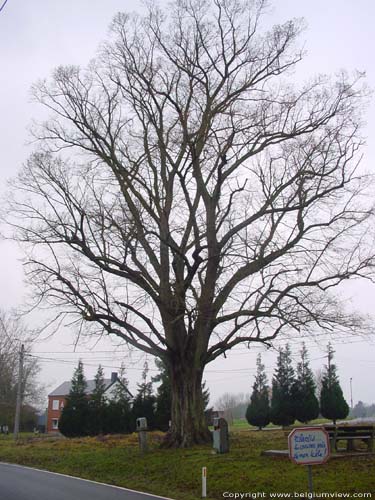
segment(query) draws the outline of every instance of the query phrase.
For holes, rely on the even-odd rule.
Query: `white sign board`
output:
[[[302,428],[296,428],[288,435],[289,455],[290,459],[296,463],[304,465],[322,464],[328,460],[330,453],[329,437],[327,432],[324,429],[315,427],[306,427]]]

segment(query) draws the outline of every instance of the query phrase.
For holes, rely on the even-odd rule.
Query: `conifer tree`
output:
[[[206,382],[205,380],[202,384],[202,396],[204,408],[204,410],[207,414],[207,412],[212,412],[214,407],[208,408],[210,397],[210,393],[208,388],[206,388]]]
[[[122,363],[119,372],[117,379],[119,383],[116,384],[113,394],[115,402],[116,401],[121,405],[129,411],[131,407],[131,395],[129,389],[129,382],[126,375],[126,369],[124,363]]]
[[[267,382],[267,377],[265,371],[265,367],[262,363],[261,354],[258,354],[256,365],[257,365],[257,370],[253,387],[253,391],[251,396],[250,403],[247,408],[246,414],[246,418],[249,424],[256,426],[261,430],[264,427],[270,423],[269,388]]]
[[[104,377],[104,373],[103,369],[101,365],[99,365],[97,372],[94,378],[95,386],[94,384],[94,389],[91,395],[91,400],[97,404],[100,405],[104,403],[105,401],[105,392],[106,386]]]
[[[292,424],[295,419],[295,411],[293,397],[293,390],[295,383],[294,370],[292,366],[291,353],[289,345],[286,345],[285,349],[280,349],[277,361],[277,365],[272,382],[271,416],[271,422],[277,425],[287,426]]]
[[[89,403],[90,411],[89,426],[89,430],[91,435],[97,435],[103,433],[106,427],[105,423],[107,412],[107,403],[105,395],[106,384],[105,383],[103,367],[100,364],[94,379],[95,384],[94,389],[91,395]]]
[[[296,419],[303,423],[307,423],[312,420],[313,420],[319,416],[319,403],[316,394],[316,387],[313,374],[309,364],[308,353],[307,348],[303,342],[300,354],[301,358],[297,366],[296,382],[294,388],[294,399],[295,415]]]
[[[152,381],[147,382],[147,380],[149,369],[147,361],[144,364],[144,369],[142,373],[142,383],[138,385],[138,392],[134,400],[133,405],[132,411],[134,420],[140,417],[145,417],[147,421],[148,428],[151,430],[156,427],[155,416],[155,408],[156,402],[155,397],[152,393]]]
[[[336,365],[332,363],[334,351],[330,343],[328,343],[327,350],[328,364],[326,365],[322,380],[322,385],[320,399],[321,413],[323,417],[331,419],[335,425],[337,419],[343,419],[347,417],[349,413],[349,406],[344,397],[338,378]]]
[[[66,403],[59,421],[59,429],[62,434],[69,437],[83,436],[87,435],[89,431],[88,427],[89,405],[86,392],[87,388],[87,383],[84,375],[83,364],[80,359],[78,365],[74,372],[71,384],[71,388],[68,396],[66,400]]]
[[[126,376],[126,369],[124,364],[122,362],[118,376],[118,381],[115,386],[113,393],[113,399],[108,402],[106,423],[109,433],[129,433],[135,431],[135,424],[131,407],[132,398],[128,388],[128,380]]]
[[[157,367],[160,371],[156,376],[152,378],[152,382],[161,383],[157,389],[156,400],[156,409],[155,413],[156,423],[157,428],[166,432],[169,428],[169,422],[171,419],[171,403],[172,399],[171,390],[171,386],[169,374],[167,368],[164,363],[160,360],[156,359],[155,363]]]

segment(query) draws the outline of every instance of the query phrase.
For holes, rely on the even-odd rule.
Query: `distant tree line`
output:
[[[321,384],[320,394],[317,394],[317,389],[313,374],[309,364],[308,352],[304,343],[300,352],[300,359],[294,370],[289,345],[279,351],[276,368],[272,380],[272,390],[268,385],[265,367],[262,362],[260,353],[257,359],[257,369],[250,401],[246,411],[246,418],[250,425],[256,426],[260,429],[272,422],[274,425],[289,426],[297,420],[305,424],[321,415],[323,417],[331,420],[335,423],[337,419],[345,419],[349,413],[349,407],[344,398],[338,377],[336,365],[332,363],[333,357],[332,347],[328,343],[327,352],[328,362],[324,369]]]
[[[155,360],[160,372],[149,380],[148,375],[149,369],[146,361],[142,375],[142,381],[138,385],[137,392],[133,398],[129,391],[125,368],[122,364],[118,377],[118,381],[109,399],[106,394],[106,386],[103,368],[99,365],[94,381],[94,389],[90,395],[87,390],[87,383],[84,373],[83,364],[80,360],[73,375],[70,392],[66,400],[59,422],[59,429],[62,434],[68,437],[91,436],[102,434],[130,433],[135,431],[137,418],[146,417],[149,430],[157,430],[168,431],[171,418],[170,412],[171,404],[171,388],[168,371],[161,361]],[[203,387],[204,401],[207,409],[209,398],[208,390]],[[155,393],[153,390],[153,383],[160,383]]]
[[[375,404],[366,404],[361,401],[358,401],[358,402],[350,412],[350,416],[354,418],[366,418],[375,417]]]
[[[33,337],[32,332],[25,327],[22,323],[18,316],[13,312],[0,310],[0,426],[4,426],[8,427],[9,431],[13,431],[15,412],[18,382],[18,373],[20,349],[22,343],[24,346],[23,377],[21,383],[22,407],[20,425],[20,430],[25,431],[32,431],[37,425],[37,421],[39,410],[44,401],[44,388],[38,383],[37,378],[40,371],[40,367],[36,358],[31,355],[31,349]]]
[[[235,394],[227,392],[215,401],[215,409],[220,410],[226,412],[231,415],[232,419],[240,419],[245,417],[246,411],[248,406],[250,394],[240,393]]]

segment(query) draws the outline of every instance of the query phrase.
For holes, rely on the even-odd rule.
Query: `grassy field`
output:
[[[267,449],[286,449],[287,441],[283,431],[277,430],[256,431],[236,424],[237,430],[231,430],[231,452],[224,455],[213,455],[210,447],[197,447],[187,450],[162,450],[158,448],[162,438],[162,433],[149,433],[150,451],[144,456],[139,455],[137,436],[107,436],[95,438],[71,439],[22,437],[16,444],[11,437],[0,436],[0,461],[17,463],[144,491],[180,500],[194,500],[201,497],[201,467],[206,466],[208,471],[207,488],[207,499],[215,500],[222,499],[224,492],[256,494],[264,493],[263,498],[269,498],[269,493],[308,492],[306,467],[294,465],[287,458],[272,458],[260,456],[261,451]],[[348,458],[332,460],[325,465],[313,467],[314,484],[316,492],[335,493],[375,493],[375,457]]]
[[[241,418],[243,419],[235,419],[230,427],[232,431],[241,430],[257,429],[256,427],[250,426],[245,418]],[[327,419],[321,418],[313,420],[308,424],[311,425],[317,425],[325,423],[332,423],[332,421]],[[271,424],[267,425],[266,429],[278,429],[281,427],[275,425],[271,423]],[[299,427],[304,426],[306,425],[297,421],[290,427]],[[352,419],[348,418],[344,420],[350,420]]]

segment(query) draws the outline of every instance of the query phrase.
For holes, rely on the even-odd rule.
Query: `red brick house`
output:
[[[47,421],[46,428],[46,432],[58,432],[58,422],[65,404],[66,398],[69,394],[71,387],[71,382],[69,381],[63,383],[48,395]],[[105,391],[106,397],[110,400],[114,398],[114,394],[117,384],[121,384],[117,373],[113,372],[110,379],[105,379],[104,381],[106,386]],[[89,395],[93,392],[95,385],[95,380],[87,380],[87,394]],[[129,397],[133,397],[129,391]]]

